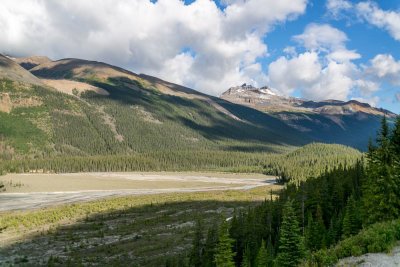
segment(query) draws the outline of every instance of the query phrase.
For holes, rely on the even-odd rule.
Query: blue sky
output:
[[[248,83],[258,86],[268,85],[284,94],[316,100],[331,99],[347,100],[356,99],[400,114],[400,1],[390,0],[378,1],[362,0],[358,1],[336,0],[189,0],[104,0],[100,1],[84,0],[55,1],[50,0],[2,0],[0,4],[0,33],[1,39],[0,52],[14,56],[45,55],[55,60],[70,57],[102,61],[129,69],[134,72],[152,75],[214,95],[219,95],[231,86]]]
[[[282,55],[282,46],[297,45],[292,36],[302,33],[307,25],[311,23],[328,24],[344,32],[347,36],[349,40],[345,43],[349,50],[355,50],[361,55],[360,59],[354,60],[354,63],[367,65],[377,54],[391,54],[395,59],[400,60],[400,40],[395,40],[388,32],[358,19],[357,14],[349,14],[338,18],[329,13],[326,5],[326,1],[314,1],[309,2],[305,13],[295,20],[276,26],[275,30],[267,34],[264,40],[268,45],[270,56],[261,60],[264,72],[268,72],[268,65]],[[378,96],[380,100],[375,106],[386,108],[399,114],[400,112],[400,102],[396,100],[395,93],[399,91],[400,86],[392,86],[386,82],[381,85],[382,89],[371,96]],[[386,0],[377,2],[380,8],[387,11],[397,11],[400,15],[400,1],[394,0]],[[360,97],[360,94],[355,93],[348,96],[349,100],[353,96]],[[302,96],[297,89],[292,95],[297,96]],[[350,1],[354,3],[364,2],[362,1]]]

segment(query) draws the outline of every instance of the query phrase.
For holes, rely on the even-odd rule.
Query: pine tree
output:
[[[300,234],[300,228],[293,207],[292,201],[288,200],[285,205],[283,210],[283,214],[280,232],[279,247],[277,258],[277,262],[278,266],[297,266],[301,261],[304,256],[304,246],[302,238]]]
[[[235,254],[232,250],[234,240],[230,238],[228,230],[228,225],[225,221],[221,226],[218,235],[218,241],[215,252],[215,261],[216,267],[235,267],[234,263],[233,258]]]
[[[196,222],[196,226],[195,235],[193,241],[193,246],[192,250],[190,254],[190,258],[189,262],[190,266],[198,267],[202,266],[202,261],[203,245],[202,241],[203,237],[202,231],[202,227],[200,219],[199,218]]]
[[[274,253],[273,247],[270,241],[269,241],[267,246],[265,245],[265,241],[263,240],[257,256],[256,262],[256,266],[261,267],[273,267]]]
[[[216,221],[215,220],[213,224],[208,231],[207,238],[204,246],[204,250],[202,260],[202,266],[207,267],[215,267],[216,265],[214,260],[216,245],[217,247],[218,237],[218,226]]]
[[[247,246],[244,252],[243,258],[242,262],[240,266],[243,267],[251,267],[251,254],[249,246]]]
[[[306,228],[305,235],[306,242],[307,248],[313,251],[318,250],[325,247],[326,245],[326,231],[322,216],[322,212],[320,207],[318,204],[317,208],[315,221],[312,217],[310,213],[308,220],[308,224]]]
[[[389,131],[385,116],[382,120],[382,125],[376,140],[378,147],[372,151],[368,151],[367,157],[368,163],[365,182],[363,188],[363,197],[365,224],[371,224],[378,221],[390,220],[398,217],[400,208],[399,187],[400,185],[396,176],[396,168],[394,164],[396,160],[393,155],[392,145],[389,141]]]
[[[360,223],[358,210],[356,202],[353,195],[351,195],[348,200],[345,211],[345,215],[343,221],[342,235],[346,238],[352,235],[357,234],[361,227]]]
[[[397,116],[397,118],[393,129],[390,136],[390,143],[392,150],[394,154],[397,158],[397,160],[400,160],[400,116]]]
[[[327,247],[329,247],[334,244],[338,241],[339,229],[337,220],[336,216],[332,216],[330,221],[329,228],[327,234]]]

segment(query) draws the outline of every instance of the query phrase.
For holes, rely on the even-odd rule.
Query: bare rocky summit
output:
[[[345,101],[335,100],[313,101],[305,99],[288,96],[285,96],[266,86],[265,87],[257,88],[246,84],[230,88],[220,96],[221,98],[231,102],[244,105],[266,112],[279,112],[283,111],[306,112],[328,115],[358,115],[360,120],[364,118],[361,113],[392,117],[397,115],[387,110],[372,107],[368,104],[359,102],[355,100]]]

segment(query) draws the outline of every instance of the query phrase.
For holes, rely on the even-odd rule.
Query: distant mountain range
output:
[[[223,99],[238,104],[247,106],[261,111],[280,119],[289,126],[309,135],[312,139],[322,141],[341,143],[357,147],[363,149],[367,136],[374,136],[382,116],[386,116],[391,122],[397,115],[385,109],[371,107],[368,103],[361,103],[355,100],[346,101],[333,100],[315,101],[283,95],[268,87],[257,88],[246,84],[230,88],[220,96]]]
[[[391,118],[395,115],[387,111],[372,108],[368,105],[352,101],[346,103],[337,101],[315,102],[281,96],[267,87],[259,89],[244,85],[230,89],[219,98],[207,95],[191,89],[143,74],[139,75],[121,68],[104,63],[77,59],[65,59],[53,61],[46,57],[12,58],[0,55],[0,159],[5,158],[104,155],[130,154],[149,151],[201,150],[249,151],[280,152],[315,141],[344,144],[363,149],[367,145],[368,137],[374,135],[383,114]]]
[[[334,100],[314,101],[305,99],[282,95],[266,86],[265,87],[257,88],[250,85],[242,84],[244,85],[229,88],[228,90],[221,95],[221,98],[232,102],[248,106],[260,110],[268,112],[290,111],[297,112],[309,112],[327,115],[352,115],[357,114],[362,116],[362,114],[380,115],[381,116],[385,115],[389,117],[394,117],[397,115],[385,109],[380,109],[372,107],[368,104],[359,102],[355,100],[345,101]]]

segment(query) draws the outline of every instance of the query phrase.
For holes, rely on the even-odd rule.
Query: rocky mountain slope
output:
[[[356,113],[361,113],[392,117],[397,115],[387,110],[372,107],[368,104],[359,102],[355,100],[345,101],[334,100],[314,101],[288,96],[282,95],[266,86],[261,88],[257,88],[250,85],[243,84],[242,86],[231,87],[221,95],[221,98],[232,102],[249,106],[261,110],[271,112],[287,111],[308,112],[330,115],[352,115]]]
[[[389,121],[395,118],[396,114],[386,110],[372,107],[368,104],[353,100],[345,102],[336,100],[314,101],[282,95],[268,87],[256,88],[250,85],[243,84],[242,86],[231,87],[219,97],[225,100],[250,107],[272,115],[286,123],[289,126],[309,135],[314,139],[327,142],[335,142],[355,146],[362,149],[368,136],[373,136],[378,128],[380,119],[384,115],[388,117]]]
[[[215,98],[184,87],[149,76],[136,74],[104,63],[77,59],[67,59],[56,61],[47,61],[32,68],[28,71],[7,57],[1,57],[2,63],[0,86],[0,158],[42,157],[135,154],[141,152],[158,151],[197,150],[254,151],[277,152],[292,146],[304,145],[312,140],[274,117],[256,110]]]

